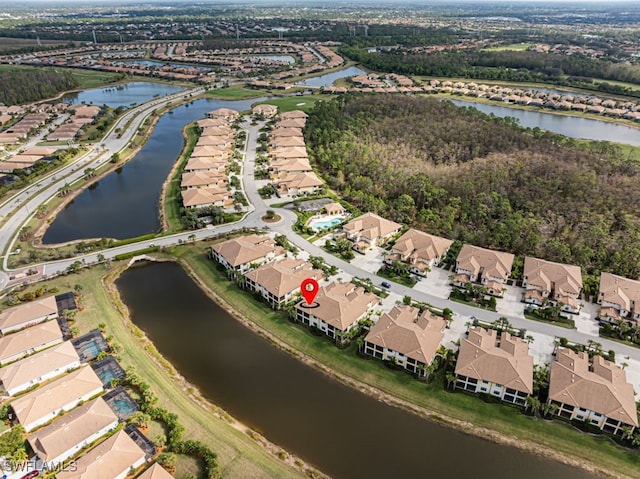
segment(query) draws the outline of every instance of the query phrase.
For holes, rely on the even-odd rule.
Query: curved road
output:
[[[270,207],[258,194],[254,173],[257,139],[262,123],[252,126],[246,121],[242,126],[247,133],[246,150],[243,167],[244,190],[250,204],[249,210],[241,220],[235,223],[211,227],[164,236],[102,251],[98,251],[68,259],[41,264],[46,278],[66,272],[70,265],[79,260],[84,264],[97,263],[99,254],[109,259],[123,253],[130,253],[152,246],[171,246],[194,239],[200,240],[243,228],[267,229],[287,236],[291,243],[312,255],[324,257],[326,263],[337,267],[351,276],[370,279],[375,285],[381,279],[374,274],[361,269],[330,254],[293,232],[291,227],[298,217],[292,211],[281,209],[282,221],[266,224],[261,219]],[[197,91],[187,91],[145,104],[126,114],[116,125],[123,125],[132,118],[134,120],[126,135],[117,140],[111,132],[109,136],[106,151],[100,154],[90,153],[65,169],[70,175],[62,180],[56,180],[61,171],[24,190],[0,206],[0,215],[21,206],[15,215],[0,228],[0,246],[5,247],[30,215],[34,212],[38,205],[44,203],[66,183],[82,177],[84,169],[108,161],[111,155],[126,145],[146,116],[160,105]],[[585,344],[590,340],[596,340],[602,344],[604,350],[614,349],[617,354],[640,361],[640,350],[623,344],[545,323],[530,321],[518,316],[507,316],[514,328],[524,328],[531,332],[552,336],[565,337],[569,340]],[[402,296],[407,295],[419,301],[428,303],[438,308],[450,308],[457,316],[469,318],[474,316],[483,321],[495,321],[500,314],[459,303],[394,283],[393,292]],[[5,288],[7,277],[3,272],[4,278],[0,278],[0,290]]]

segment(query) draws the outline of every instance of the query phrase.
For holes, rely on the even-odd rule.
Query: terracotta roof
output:
[[[301,158],[309,158],[305,147],[283,147],[276,150],[272,151],[273,157],[276,159]]]
[[[43,461],[49,461],[56,458],[65,452],[89,438],[101,430],[112,424],[117,425],[118,418],[111,408],[102,398],[98,397],[63,416],[45,427],[30,435],[27,439],[34,450]]]
[[[206,157],[215,158],[222,158],[226,159],[230,156],[230,152],[226,149],[213,146],[209,145],[202,145],[200,146],[196,146],[191,153],[190,158]]]
[[[221,171],[225,171],[226,167],[228,166],[228,162],[225,160],[219,160],[206,157],[201,157],[197,158],[193,158],[189,159],[184,169],[185,171],[210,170]]]
[[[284,120],[289,119],[297,119],[301,118],[305,119],[308,118],[308,114],[300,110],[292,110],[294,111],[284,112],[280,114],[280,118]]]
[[[273,161],[270,164],[269,169],[279,172],[311,172],[312,168],[309,162],[308,158],[293,158],[291,159],[285,159]]]
[[[228,126],[229,122],[226,120],[222,118],[205,118],[207,119],[202,119],[197,122],[200,127],[202,128],[215,127],[219,127]]]
[[[275,129],[284,128],[304,128],[306,123],[306,119],[298,118],[287,119],[278,121],[275,125]]]
[[[538,289],[542,291],[550,291],[554,289],[556,294],[577,296],[580,292],[582,288],[582,276],[580,267],[576,266],[557,263],[531,257],[525,257],[523,276],[526,280],[528,289]]]
[[[108,439],[97,446],[79,458],[76,462],[76,471],[67,470],[57,474],[56,479],[112,479],[128,472],[131,467],[145,459],[145,453],[127,434],[124,430],[120,430]]]
[[[221,243],[212,246],[212,250],[216,252],[225,259],[225,261],[234,267],[247,263],[265,258],[268,254],[276,251],[276,245],[270,237],[266,236],[249,235],[231,239]]]
[[[272,147],[278,149],[282,148],[299,147],[305,147],[305,142],[303,137],[293,136],[276,136],[271,139],[271,143]]]
[[[79,363],[80,359],[75,349],[69,340],[56,346],[15,362],[0,369],[0,380],[6,390],[10,390],[47,374],[60,368],[65,368],[75,363]]]
[[[30,302],[21,304],[4,310],[0,313],[0,330],[20,325],[46,316],[57,315],[58,311],[55,296],[51,296],[44,298],[40,298]]]
[[[62,337],[62,333],[58,325],[57,321],[48,321],[0,338],[0,362],[1,362],[19,353],[25,352]]]
[[[255,105],[252,109],[252,112],[256,114],[261,114],[267,116],[272,116],[278,113],[278,107],[274,105],[268,104],[257,104],[259,105]]]
[[[487,330],[478,327],[469,331],[468,337],[462,340],[454,373],[464,376],[503,385],[509,388],[529,394],[533,394],[533,359],[528,350],[527,342],[517,337],[513,337],[507,332],[502,333],[499,346],[497,346],[497,330]]]
[[[215,110],[208,113],[208,116],[215,118],[234,119],[239,117],[240,115],[238,111],[227,108],[220,108]]]
[[[551,365],[549,399],[599,413],[627,424],[638,426],[638,421],[634,396],[633,386],[626,381],[626,375],[623,369],[599,356],[594,356],[592,370],[589,367],[589,357],[585,352],[576,353],[569,349],[558,349],[556,359]]]
[[[598,300],[599,302],[604,301],[618,305],[623,309],[629,311],[633,310],[636,305],[640,304],[640,281],[630,279],[608,273],[602,272],[600,279],[600,286]]]
[[[157,463],[155,463],[136,479],[173,479],[173,476],[170,474]]]
[[[410,229],[397,239],[391,251],[400,253],[405,260],[411,262],[423,261],[429,263],[435,259],[443,256],[454,241],[447,239],[431,235],[414,229]]]
[[[385,237],[401,229],[402,225],[386,219],[370,212],[362,215],[350,221],[343,226],[343,230],[350,235],[357,234],[358,237],[362,237],[373,240]]]
[[[475,276],[479,275],[481,268],[484,268],[483,275],[484,278],[490,277],[499,278],[506,280],[510,274],[514,258],[513,254],[486,249],[471,245],[465,244],[461,249],[457,259],[456,266],[457,270],[461,269],[472,272]]]
[[[33,423],[46,416],[59,410],[80,397],[90,393],[95,390],[101,390],[103,386],[102,382],[90,366],[85,366],[74,371],[65,376],[14,400],[11,405],[19,422],[27,428],[29,424]]]
[[[339,203],[335,202],[331,202],[324,205],[323,208],[326,212],[326,213],[330,215],[335,214],[342,214],[345,212],[345,208]]]
[[[198,170],[200,171],[187,172],[182,175],[181,183],[181,187],[207,186],[210,185],[226,185],[228,181],[226,175],[217,171],[205,170]]]
[[[311,265],[303,260],[293,259],[284,259],[282,260],[265,264],[254,270],[246,274],[246,278],[263,287],[276,297],[281,297],[286,295],[299,289],[302,281],[307,278],[319,279],[324,277],[322,271],[314,269]]]
[[[300,173],[291,173],[280,179],[276,182],[278,187],[286,186],[287,189],[317,187],[323,185],[323,181],[317,177],[316,173],[310,172],[302,172]]]
[[[221,207],[226,207],[233,204],[233,200],[228,190],[212,187],[203,187],[199,188],[194,188],[180,191],[181,193],[184,207],[193,207],[202,206],[219,203]]]
[[[289,128],[277,128],[273,130],[270,134],[271,138],[292,137],[298,137],[303,138],[303,133],[301,128],[287,127]]]
[[[420,316],[418,308],[404,305],[395,307],[388,313],[384,313],[366,336],[365,341],[387,348],[428,365],[434,358],[444,336],[446,321],[443,317],[437,316],[426,309]]]
[[[297,308],[305,311],[328,324],[340,330],[345,330],[351,325],[358,320],[374,306],[379,300],[375,294],[366,292],[363,288],[358,287],[351,283],[339,283],[335,282],[320,288],[314,302],[318,303],[318,307],[311,309],[303,308],[299,302]]]

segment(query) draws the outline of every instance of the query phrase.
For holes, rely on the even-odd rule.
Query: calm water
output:
[[[203,117],[208,112],[225,106],[239,111],[249,109],[254,102],[262,101],[267,98],[259,98],[250,100],[228,101],[204,99],[176,108],[173,114],[166,114],[160,118],[149,140],[132,160],[123,165],[119,171],[111,174],[98,182],[95,187],[85,190],[66,207],[58,215],[43,237],[43,243],[48,244],[60,243],[77,239],[109,237],[119,239],[133,237],[157,231],[160,227],[158,204],[162,186],[183,147],[182,127],[187,124]]]
[[[331,86],[336,80],[347,77],[366,74],[366,72],[357,67],[353,66],[342,70],[311,78],[299,82],[296,84],[300,85],[318,87],[327,86]]]
[[[425,478],[448,477],[459,479],[492,479],[499,478],[538,479],[542,478],[586,479],[592,476],[566,466],[454,431],[377,401],[330,379],[286,354],[236,321],[203,293],[178,265],[171,263],[138,265],[125,272],[116,283],[132,315],[133,322],[147,333],[161,353],[190,381],[199,387],[205,396],[243,422],[260,431],[273,442],[295,453],[334,478]]]
[[[493,114],[500,117],[515,117],[522,126],[534,128],[535,127],[561,134],[573,138],[581,138],[595,140],[602,140],[640,146],[640,129],[618,124],[585,118],[559,115],[486,104],[460,100],[449,100],[458,106],[473,107],[486,114]]]
[[[157,96],[165,96],[183,90],[184,88],[170,85],[150,82],[134,82],[121,85],[85,90],[80,92],[70,93],[63,96],[61,101],[66,103],[73,104],[83,103],[90,104],[101,105],[105,104],[115,108],[121,106],[129,107],[133,104],[141,104],[151,100]]]

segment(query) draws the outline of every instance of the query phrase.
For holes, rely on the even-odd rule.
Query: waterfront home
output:
[[[434,359],[443,337],[446,326],[446,320],[442,317],[436,315],[426,309],[421,315],[418,308],[406,305],[394,307],[390,312],[382,314],[365,338],[364,347],[364,352],[379,359],[391,361],[409,371],[421,377],[427,376],[426,369]]]
[[[278,112],[278,107],[274,105],[266,104],[255,105],[252,109],[252,114],[259,117],[268,118],[274,117]]]
[[[18,421],[28,432],[54,419],[58,414],[75,408],[79,403],[87,400],[103,391],[103,383],[90,366],[86,366],[72,372],[65,376],[14,400],[11,405]]]
[[[562,311],[578,314],[580,309],[579,298],[582,287],[582,275],[580,267],[553,262],[531,257],[525,257],[522,286],[526,289],[524,296],[524,302],[541,306],[546,300],[562,304]]]
[[[245,288],[259,294],[270,304],[273,309],[280,309],[295,298],[300,291],[300,285],[302,281],[308,278],[319,280],[323,278],[323,274],[321,270],[313,269],[310,263],[299,259],[283,259],[278,261],[265,264],[249,272],[245,276]]]
[[[11,396],[28,389],[33,386],[65,373],[69,370],[81,367],[80,359],[75,349],[69,340],[58,345],[22,359],[0,369],[0,381],[5,392]]]
[[[118,426],[118,418],[111,408],[102,398],[98,397],[57,419],[53,422],[30,435],[27,439],[33,450],[41,461],[49,463],[60,463],[73,456],[78,452]]]
[[[50,296],[45,298],[41,298],[6,309],[0,312],[0,333],[5,334],[15,331],[58,317],[58,311],[55,296]]]
[[[227,120],[220,118],[206,118],[197,121],[198,126],[203,129],[206,128],[224,127],[228,127],[229,123]]]
[[[234,201],[232,195],[227,189],[223,189],[211,187],[201,187],[197,188],[192,188],[181,191],[183,206],[186,208],[194,209],[212,206],[219,207],[225,209],[231,209],[234,205]]]
[[[196,146],[190,155],[190,158],[197,158],[204,157],[212,159],[227,160],[230,156],[230,150],[213,146]]]
[[[401,231],[402,225],[383,218],[373,213],[369,212],[351,220],[342,227],[343,232],[346,234],[346,238],[353,243],[356,250],[362,252],[382,243]]]
[[[79,458],[75,463],[75,468],[68,468],[64,471],[56,475],[56,479],[123,479],[130,475],[131,471],[145,464],[145,453],[124,430],[120,430],[109,438]]]
[[[510,274],[514,258],[513,254],[486,249],[471,245],[465,244],[461,249],[456,261],[456,274],[453,281],[454,285],[465,288],[468,283],[478,283],[485,287],[488,293],[492,295],[501,297],[503,293],[503,287]]]
[[[297,196],[307,194],[313,194],[319,192],[322,188],[324,184],[322,180],[318,178],[316,174],[312,172],[303,172],[301,173],[290,173],[274,182],[273,185],[276,189],[279,195],[286,195]]]
[[[202,187],[221,188],[227,188],[228,184],[228,180],[226,175],[217,171],[203,170],[198,170],[200,171],[187,172],[182,175],[181,182],[181,188],[198,188]]]
[[[625,434],[628,429],[632,430],[639,426],[633,387],[626,379],[626,374],[622,368],[598,355],[594,356],[591,364],[587,352],[577,353],[569,349],[561,348],[556,351],[556,360],[552,363],[549,382],[549,395],[548,402],[557,406],[556,415],[571,420],[575,419],[584,421],[604,431],[614,434]]]
[[[601,274],[599,291],[597,301],[601,306],[599,318],[604,321],[614,322],[619,320],[640,321],[640,285],[640,281],[633,280],[612,274],[603,272]]]
[[[474,393],[487,393],[506,402],[525,406],[527,397],[533,393],[533,359],[528,350],[528,343],[522,339],[511,336],[506,330],[499,335],[495,329],[487,330],[477,327],[470,330],[467,337],[462,339],[458,355],[455,371],[456,378],[455,387]]]
[[[325,214],[331,216],[342,216],[348,213],[345,209],[340,203],[336,202],[331,202],[324,205],[323,208]]]
[[[211,247],[211,257],[227,269],[232,269],[242,274],[264,263],[285,257],[285,253],[284,249],[276,245],[273,240],[268,236],[259,236],[254,234],[235,238],[217,244]]]
[[[220,149],[226,149],[230,150],[233,146],[234,142],[233,138],[226,136],[201,136],[196,143],[196,147],[209,146]]]
[[[238,111],[227,108],[219,108],[206,114],[206,118],[213,118],[211,119],[217,118],[225,120],[228,122],[238,119],[240,115]]]
[[[226,172],[226,168],[228,167],[228,162],[225,160],[220,160],[206,157],[190,158],[184,168],[184,172],[209,171],[222,172]]]
[[[57,321],[48,321],[18,332],[0,338],[0,364],[3,365],[22,358],[28,355],[47,348],[63,341],[63,335]]]
[[[351,283],[335,283],[320,288],[311,308],[303,301],[296,305],[296,320],[317,329],[336,341],[343,342],[347,339],[349,332],[355,330],[359,321],[365,319],[379,301],[378,297]]]
[[[421,275],[425,275],[428,270],[438,263],[445,256],[453,241],[451,240],[432,235],[414,229],[410,229],[397,239],[394,244],[389,255],[386,255],[385,262],[389,264],[395,261],[400,261],[408,264],[412,273]]]
[[[173,476],[170,474],[157,463],[155,463],[136,479],[173,479]]]

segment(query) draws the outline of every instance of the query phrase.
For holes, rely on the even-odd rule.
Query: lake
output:
[[[78,239],[106,237],[120,239],[137,236],[158,231],[161,226],[159,219],[159,200],[162,186],[183,148],[182,128],[187,124],[204,117],[207,112],[223,107],[239,110],[248,110],[253,103],[266,100],[266,97],[248,100],[230,101],[203,99],[175,108],[172,114],[165,114],[159,120],[148,141],[132,160],[123,165],[118,171],[108,175],[80,194],[58,214],[43,236],[43,244],[54,244]]]
[[[116,283],[135,324],[145,331],[157,348],[187,380],[195,384],[207,398],[275,443],[296,454],[334,478],[424,478],[447,477],[459,479],[489,479],[500,478],[537,479],[541,477],[571,479],[594,479],[591,475],[562,464],[474,437],[420,418],[401,409],[389,406],[331,379],[280,350],[257,334],[242,325],[208,297],[177,264],[171,263],[140,264],[124,272]]]
[[[65,94],[59,101],[70,104],[76,104],[81,103],[99,105],[105,104],[111,107],[115,108],[120,106],[129,107],[133,104],[141,104],[151,100],[155,97],[169,95],[184,90],[184,88],[162,83],[146,82],[135,82],[107,87],[103,87]]]
[[[359,75],[366,75],[365,71],[353,65],[352,67],[318,76],[307,79],[296,83],[297,85],[317,87],[330,86],[338,79]]]
[[[476,102],[452,99],[451,102],[459,106],[476,108],[480,111],[487,114],[493,114],[500,117],[512,117],[517,119],[522,126],[533,128],[537,127],[567,136],[567,137],[609,141],[632,145],[640,147],[640,128],[635,128],[620,124],[580,117],[551,114]]]

